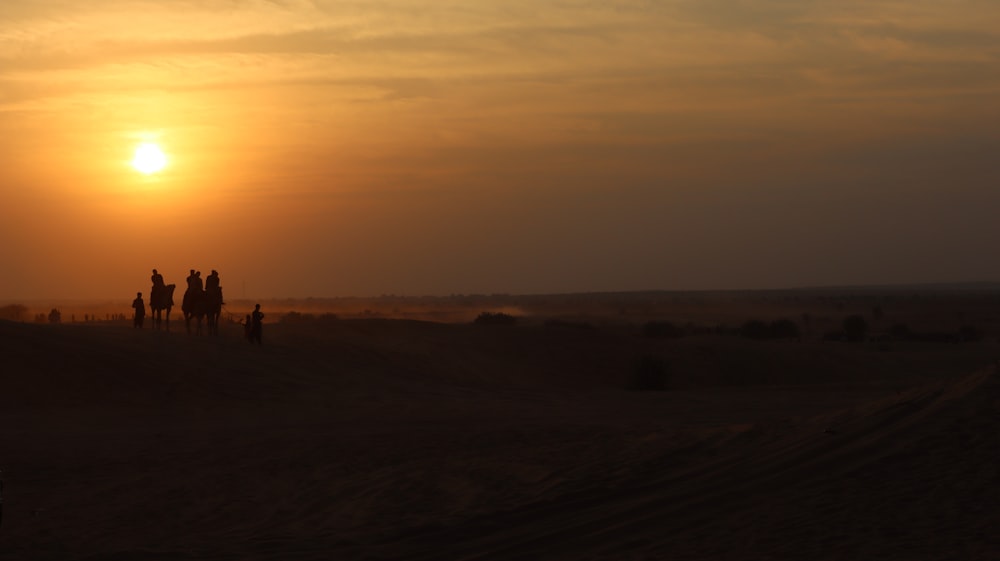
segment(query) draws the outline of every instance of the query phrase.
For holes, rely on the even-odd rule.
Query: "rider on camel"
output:
[[[189,309],[192,304],[201,300],[203,292],[202,280],[200,278],[200,273],[191,268],[190,273],[186,280],[188,288],[185,292],[183,302],[183,307],[185,310]]]
[[[164,280],[162,275],[158,273],[157,269],[153,269],[151,278],[152,286],[150,293],[150,302],[152,306],[158,302],[157,298],[163,288],[165,288]]]
[[[205,289],[206,296],[212,301],[217,301],[221,306],[222,302],[222,288],[221,288],[219,275],[217,271],[213,269],[210,275],[206,278]]]

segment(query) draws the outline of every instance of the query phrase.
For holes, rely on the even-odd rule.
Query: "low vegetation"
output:
[[[517,317],[512,315],[501,312],[483,312],[478,315],[474,321],[475,324],[482,325],[513,325],[517,323]]]

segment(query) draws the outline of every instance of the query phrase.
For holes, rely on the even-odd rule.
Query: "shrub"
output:
[[[512,325],[516,323],[517,319],[516,317],[502,312],[481,312],[474,321],[475,324],[486,325]]]

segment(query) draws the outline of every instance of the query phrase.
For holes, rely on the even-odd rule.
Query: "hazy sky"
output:
[[[180,286],[189,268],[218,269],[229,295],[254,297],[786,287],[833,284],[1000,280],[1000,3],[995,0],[450,0],[278,1],[16,0],[0,4],[0,299],[127,297],[148,287],[152,267]],[[131,167],[132,151],[140,141],[157,143],[168,156],[168,167],[147,177]]]

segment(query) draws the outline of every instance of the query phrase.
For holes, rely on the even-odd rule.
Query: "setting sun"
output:
[[[142,143],[137,146],[131,163],[136,170],[144,174],[151,174],[160,171],[166,166],[167,160],[166,156],[160,148],[156,144],[150,143]]]

